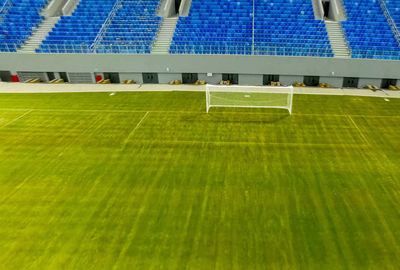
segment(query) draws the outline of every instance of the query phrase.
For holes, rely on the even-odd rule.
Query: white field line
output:
[[[202,144],[206,145],[207,144],[226,145],[233,146],[237,145],[252,146],[291,146],[298,147],[296,146],[313,147],[354,147],[370,147],[366,144],[353,144],[355,143],[350,144],[336,143],[338,144],[332,143],[319,143],[285,142],[257,142],[235,141],[211,141],[189,140],[138,140],[137,143],[147,143],[152,144],[156,143],[179,144]]]
[[[18,117],[8,122],[4,125],[0,127],[1,128],[2,128],[6,127],[15,122],[19,120],[33,111],[31,108],[30,110],[29,110]]]
[[[164,143],[201,144],[209,144],[232,145],[264,145],[309,146],[338,146],[349,147],[353,146],[362,147],[366,147],[370,145],[369,141],[366,138],[354,121],[350,115],[340,115],[318,114],[295,114],[301,116],[303,115],[308,116],[326,116],[347,117],[353,124],[356,127],[366,144],[337,144],[315,143],[301,143],[279,142],[254,142],[232,141],[207,141],[185,140],[178,140],[174,141],[168,140],[164,140],[158,141]],[[28,114],[33,111],[43,111],[47,112],[58,111],[67,111],[100,112],[114,112],[118,113],[122,112],[127,113],[145,113],[144,115],[131,131],[125,140],[123,144],[122,149],[124,149],[130,139],[143,122],[147,117],[150,112],[163,113],[187,113],[204,114],[204,112],[188,111],[151,111],[129,110],[67,110],[59,109],[61,110],[43,109],[31,109],[10,122],[0,128],[2,128],[20,119]],[[243,114],[266,114],[264,113],[257,113],[235,112],[219,112],[219,114],[234,114],[238,113]],[[12,109],[0,108],[0,112],[2,110],[16,111],[25,110],[27,109]],[[153,143],[158,142],[154,140],[148,141],[144,140],[140,140],[140,142],[146,142]],[[369,116],[372,117],[400,117],[400,116]],[[353,115],[353,116],[368,117],[361,115]]]
[[[40,112],[77,112],[100,113],[147,113],[145,112],[154,113],[162,113],[190,114],[206,114],[206,112],[200,111],[185,111],[151,110],[115,110],[83,109],[43,109],[21,108],[0,108],[0,111],[24,111],[28,110]],[[367,115],[351,114],[353,115],[345,114],[324,114],[300,113],[292,113],[292,115],[301,116],[337,117],[349,117],[347,116],[355,117],[378,118],[399,118],[400,115]],[[207,115],[220,114],[236,114],[259,115],[271,115],[282,116],[287,114],[283,113],[257,112],[239,112],[227,111],[223,112],[213,111]],[[287,115],[289,118],[289,113]]]
[[[371,145],[369,141],[361,130],[350,115],[347,115],[349,120],[351,121],[351,122],[356,128],[360,134],[364,141],[367,145]]]
[[[149,112],[148,110],[145,114],[132,130],[129,134],[125,140],[123,144],[122,149],[126,149],[125,148],[128,142],[135,132],[140,126],[143,121],[145,120],[149,113]]]

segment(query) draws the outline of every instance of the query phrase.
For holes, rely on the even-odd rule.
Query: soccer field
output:
[[[0,94],[0,269],[398,269],[400,262],[400,99],[336,96],[295,95],[291,117],[286,110],[214,108],[205,114],[205,94],[200,92],[119,92],[112,96],[108,93]]]

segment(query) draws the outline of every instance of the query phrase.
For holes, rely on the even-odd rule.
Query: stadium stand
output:
[[[315,19],[312,1],[294,0],[255,0],[255,16],[253,21],[253,0],[193,0],[188,17],[180,17],[178,21],[169,51],[173,54],[225,54],[333,57],[331,46],[324,21]],[[81,0],[71,16],[63,16],[36,51],[50,53],[150,53],[151,49],[160,27],[162,19],[156,15],[161,0]],[[400,25],[400,0],[343,0],[348,19],[341,23],[353,58],[368,58],[400,60],[400,35],[395,25]],[[18,50],[44,18],[39,14],[49,0],[0,0],[0,51],[13,52]],[[390,26],[392,18],[395,23]]]
[[[121,5],[119,9],[116,13],[109,26],[105,31],[104,35],[99,42],[98,52],[125,53],[150,53],[152,45],[161,23],[161,17],[157,17],[156,14],[160,1],[158,0],[148,0],[144,1],[140,0],[126,0],[121,2]]]
[[[398,0],[391,0],[389,1],[385,1],[385,3],[388,9],[389,10],[392,17],[396,23],[398,28],[400,25],[400,1]]]
[[[36,52],[66,53],[90,53],[91,51],[90,47],[94,41],[97,35],[102,27],[114,5],[115,0],[81,0],[79,4],[71,16],[62,16],[60,20],[46,38],[41,46]]]
[[[256,0],[255,16],[254,49],[253,45],[253,1],[247,0],[221,0],[217,1],[205,0],[193,1],[189,16],[180,18],[171,44],[170,53],[213,54],[253,54],[312,56],[318,56],[333,57],[324,22],[320,20],[315,20],[311,1],[269,0]]]
[[[251,54],[252,44],[252,17],[251,19],[252,6],[248,0],[233,1],[225,0],[214,1],[210,0],[198,0],[192,2],[189,16],[179,18],[171,45],[170,49],[170,53],[218,54],[227,54],[231,53],[244,54]]]
[[[151,47],[158,30],[161,21],[161,17],[156,17],[156,11],[159,4],[159,0],[127,0],[123,1],[107,0],[82,0],[71,16],[63,16],[60,21],[42,44],[39,52],[44,52],[61,53],[65,52],[86,53],[96,52],[101,53],[150,53]]]
[[[397,32],[400,25],[400,1],[398,0],[391,0],[389,1],[384,1],[383,3],[385,4],[390,16],[393,19],[397,29]]]
[[[331,48],[324,21],[315,19],[312,5],[312,1],[275,0],[269,1],[261,0],[257,0],[255,12],[255,54],[307,56],[334,57]]]
[[[19,0],[9,1],[1,0],[0,5],[0,51],[5,52],[15,52],[30,36],[35,28],[40,24],[44,17],[40,16],[41,11],[48,1],[46,0]]]
[[[347,21],[342,21],[343,28],[352,54],[352,58],[366,58],[385,59],[400,60],[400,53],[399,44],[395,37],[393,32],[390,27],[381,7],[378,0],[344,0],[345,7],[347,15]]]

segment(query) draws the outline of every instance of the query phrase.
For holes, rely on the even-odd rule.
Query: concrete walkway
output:
[[[205,85],[178,85],[156,84],[77,84],[48,84],[40,83],[36,84],[24,83],[12,83],[0,82],[0,93],[57,93],[80,92],[117,92],[150,91],[205,91]],[[329,95],[339,95],[362,96],[389,98],[400,98],[400,91],[380,90],[375,91],[364,89],[353,89],[331,88],[303,87],[294,87],[294,94]]]

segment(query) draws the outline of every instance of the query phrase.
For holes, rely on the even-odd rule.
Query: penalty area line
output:
[[[371,145],[369,141],[361,130],[350,115],[347,115],[347,117],[350,121],[355,127],[364,141],[367,145]]]
[[[215,145],[238,146],[277,146],[300,147],[369,147],[369,144],[358,144],[351,143],[353,144],[335,143],[315,143],[293,142],[253,142],[247,141],[249,142],[243,141],[211,141],[189,140],[147,140],[139,140],[135,142],[140,143],[146,143],[151,144],[155,143],[168,144],[192,144],[211,145]]]
[[[126,146],[131,137],[133,136],[135,132],[140,126],[144,120],[145,120],[149,113],[149,111],[147,111],[144,115],[132,130],[128,135],[123,144],[122,149],[125,149]]]
[[[0,127],[1,128],[7,127],[8,126],[17,121],[21,119],[33,111],[33,109],[31,109],[29,110],[18,117],[6,123],[5,125],[1,126]]]

